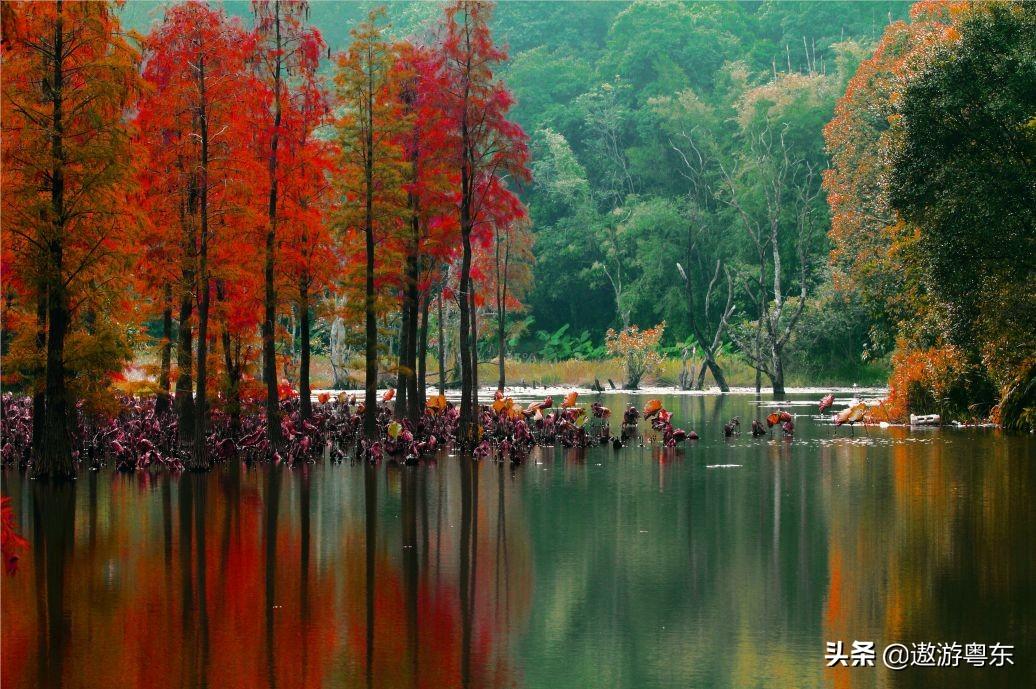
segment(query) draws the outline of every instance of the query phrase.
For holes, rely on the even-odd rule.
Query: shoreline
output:
[[[551,385],[538,387],[528,386],[507,386],[503,389],[506,396],[517,398],[528,398],[563,395],[575,391],[581,396],[612,395],[628,394],[640,396],[657,395],[698,397],[696,396],[747,395],[755,395],[772,397],[774,393],[768,387],[757,393],[753,387],[731,387],[730,391],[725,393],[714,387],[703,390],[682,390],[676,387],[664,386],[646,386],[633,390],[619,389],[598,391],[584,386],[567,386]],[[785,396],[811,394],[818,395],[835,394],[837,400],[846,395],[845,399],[856,397],[877,398],[887,396],[888,387],[833,386],[831,387],[787,387]],[[311,395],[314,400],[320,394],[325,393],[335,396],[341,394],[356,395],[359,400],[366,392],[362,389],[342,389],[325,388],[312,390]],[[497,388],[490,386],[479,388],[479,400],[492,400]],[[448,400],[460,399],[460,389],[447,389],[445,395]],[[379,398],[389,388],[378,388]],[[429,391],[433,394],[436,388],[430,387]]]

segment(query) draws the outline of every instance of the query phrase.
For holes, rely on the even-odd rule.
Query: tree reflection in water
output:
[[[417,467],[315,464],[296,468],[225,465],[208,474],[158,475],[90,472],[74,484],[50,486],[11,472],[2,475],[20,528],[31,543],[15,576],[3,580],[3,687],[220,687],[378,687],[393,688],[607,686],[644,688],[678,686],[1027,686],[1034,673],[1030,650],[1036,642],[1036,500],[1034,439],[982,431],[861,430],[853,438],[799,415],[794,438],[724,438],[720,426],[732,416],[754,419],[767,399],[747,396],[666,398],[680,422],[701,432],[702,441],[675,452],[654,445],[581,449],[538,448],[522,467],[445,456]],[[1015,644],[1015,668],[904,671],[823,669],[825,640],[949,641]]]

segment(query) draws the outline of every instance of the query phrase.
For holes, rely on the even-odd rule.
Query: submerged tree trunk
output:
[[[418,287],[420,256],[420,212],[417,195],[411,191],[408,195],[408,205],[410,209],[410,235],[405,266],[403,299],[397,371],[397,400],[395,410],[396,418],[408,418],[416,423],[418,406],[424,402],[417,401],[417,344],[419,309],[419,296]],[[411,171],[412,179],[416,180],[418,176],[418,161],[415,156],[411,161]]]
[[[711,356],[706,359],[705,363],[712,375],[717,385],[722,392],[729,392],[729,386],[726,380],[721,367],[716,362]]]
[[[375,308],[375,289],[374,282],[375,268],[373,214],[373,113],[373,93],[369,91],[366,95],[367,99],[366,155],[364,164],[365,184],[365,242],[366,258],[365,281],[365,410],[363,420],[364,435],[369,440],[373,440],[377,435],[377,382],[378,370],[377,347],[377,316]]]
[[[240,423],[241,417],[240,383],[241,379],[240,348],[240,340],[235,338],[230,334],[228,329],[224,326],[222,334],[222,340],[224,351],[224,359],[227,378],[226,399],[226,412],[230,420],[231,435],[235,438],[239,436],[241,427]]]
[[[50,255],[52,275],[48,289],[48,334],[47,341],[44,436],[39,460],[34,466],[33,476],[37,478],[70,479],[75,477],[69,434],[70,413],[65,374],[64,346],[71,319],[68,307],[68,297],[61,274],[63,261],[63,242],[56,240],[51,242]]]
[[[300,283],[300,297],[299,301],[300,323],[300,363],[299,378],[300,414],[302,419],[307,420],[312,417],[312,406],[310,380],[311,351],[310,338],[311,333],[308,279],[303,278]]]
[[[765,316],[765,296],[760,293],[759,300],[759,312],[756,332],[755,349],[757,357],[762,360],[762,337],[763,319]],[[756,366],[755,383],[755,390],[757,394],[761,392],[762,374],[761,363]],[[764,263],[761,271],[766,267]]]
[[[773,349],[773,374],[771,377],[773,393],[776,395],[785,395],[784,373],[782,355],[780,349],[775,345]]]
[[[226,375],[225,402],[225,411],[230,420],[231,435],[235,438],[239,436],[241,413],[240,386],[242,371],[240,356],[240,338],[235,338],[230,332],[229,325],[224,319],[222,327],[221,337],[224,354],[224,366]],[[222,302],[226,299],[225,288],[223,281],[216,281],[217,300]]]
[[[420,295],[418,289],[418,257],[415,256],[412,262],[410,275],[408,279],[408,299],[410,311],[407,327],[406,349],[405,354],[407,370],[404,382],[406,395],[408,401],[405,415],[414,425],[418,421],[423,403],[423,398],[419,398],[418,389],[418,344],[420,309]]]
[[[499,238],[496,245],[497,281],[498,348],[498,390],[504,390],[506,382],[505,370],[506,348],[506,311],[510,254],[510,236],[507,236],[504,251],[502,269],[501,268],[500,243]]]
[[[274,285],[274,264],[273,255],[275,239],[275,231],[269,230],[266,239],[266,255],[264,271],[265,281],[264,312],[262,327],[263,355],[263,377],[266,389],[267,436],[272,449],[278,447],[280,442],[279,404],[278,381],[277,377],[275,332],[276,328],[276,297]],[[271,190],[271,195],[276,193]]]
[[[207,423],[207,336],[210,301],[210,287],[207,272],[207,240],[205,236],[207,230],[203,221],[200,257],[201,290],[199,306],[197,360],[197,392],[196,396],[194,449],[188,468],[194,470],[208,470],[206,441]],[[202,208],[204,214],[206,203],[203,195]]]
[[[505,329],[505,312],[503,309],[498,318],[498,389],[503,390],[506,384],[505,367],[506,346]]]

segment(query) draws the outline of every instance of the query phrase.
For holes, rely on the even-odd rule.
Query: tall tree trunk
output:
[[[35,466],[33,474],[34,478],[70,479],[75,477],[69,438],[70,413],[65,376],[64,345],[70,322],[67,293],[64,287],[61,273],[63,265],[63,241],[51,241],[50,256],[52,274],[48,290],[48,316],[49,330],[47,340],[45,403],[45,431],[40,460]]]
[[[459,336],[461,372],[461,405],[458,441],[469,450],[475,435],[475,412],[472,391],[473,379],[470,300],[471,281],[470,276],[472,255],[470,237],[470,224],[466,219],[467,205],[462,199],[461,211],[462,217],[462,259],[458,302],[460,311],[460,327]]]
[[[723,373],[722,369],[715,360],[714,355],[711,354],[706,357],[705,363],[712,374],[717,385],[722,392],[729,392],[729,386]]]
[[[208,148],[209,142],[204,58],[198,64],[200,100],[198,122],[200,131],[199,209],[200,213],[199,272],[200,286],[198,317],[197,375],[194,451],[187,467],[193,470],[205,470],[209,468],[207,457],[206,437],[207,421],[207,337],[211,290],[208,268],[208,241],[209,237],[208,214],[208,167],[209,161]]]
[[[761,392],[762,376],[762,337],[763,319],[765,316],[765,297],[760,290],[759,301],[759,313],[756,331],[755,350],[758,365],[755,374],[755,390],[757,394]]]
[[[69,409],[65,376],[64,345],[70,322],[70,315],[63,274],[64,236],[66,217],[63,174],[65,166],[63,104],[64,52],[63,37],[63,3],[59,0],[56,4],[54,32],[51,98],[53,129],[51,133],[51,154],[52,158],[50,212],[53,233],[47,244],[47,320],[44,428],[45,432],[40,455],[32,470],[35,478],[72,479],[75,475],[69,439]]]
[[[510,248],[509,235],[504,240],[506,244],[503,256],[501,258],[501,233],[498,232],[495,244],[496,290],[498,338],[498,390],[503,390],[506,382],[505,372],[506,344],[505,338],[506,318],[506,307]]]
[[[164,290],[164,303],[162,327],[162,340],[160,378],[160,388],[156,403],[156,414],[163,414],[170,409],[170,388],[172,345],[172,318],[173,296],[171,283],[166,283]]]
[[[270,183],[268,206],[268,223],[265,246],[264,281],[264,317],[262,327],[263,351],[263,374],[266,390],[267,435],[271,449],[277,449],[281,443],[279,411],[279,398],[276,359],[276,307],[277,303],[274,277],[278,200],[278,151],[281,120],[281,75],[283,52],[280,17],[280,2],[274,2],[275,48],[273,102],[274,116],[268,164]]]
[[[185,446],[188,440],[193,437],[194,425],[193,370],[193,327],[191,323],[193,308],[193,298],[186,288],[181,297],[178,322],[177,353],[177,374],[174,404],[178,417],[178,424],[181,446]]]
[[[503,390],[506,384],[505,373],[505,358],[506,354],[505,347],[506,343],[505,338],[505,326],[506,312],[504,306],[500,312],[498,318],[498,352],[499,366],[498,389]]]
[[[471,396],[475,420],[477,421],[479,410],[479,402],[478,351],[477,307],[475,299],[475,289],[474,280],[469,281],[470,288],[469,295],[470,304],[469,304],[471,324],[471,344],[470,348],[471,366]]]
[[[177,375],[174,404],[178,420],[178,440],[181,447],[193,451],[193,442],[195,426],[195,410],[192,373],[193,365],[193,348],[192,344],[193,334],[191,320],[193,305],[189,288],[185,287],[181,298],[178,323],[177,354]],[[189,278],[193,283],[193,274]]]
[[[445,349],[444,328],[443,317],[444,319],[443,299],[441,291],[437,296],[437,314],[438,336],[438,391],[440,395],[445,395],[445,359],[446,353]]]
[[[420,419],[427,396],[427,360],[430,295],[426,290],[421,299],[421,313],[418,339],[417,360],[417,390],[416,407],[413,416]]]
[[[231,335],[228,322],[224,319],[222,326],[221,337],[224,355],[224,366],[227,379],[225,393],[226,400],[225,409],[230,420],[231,436],[235,438],[239,437],[240,431],[241,406],[240,393],[241,368],[238,356],[235,356],[235,350],[240,351],[240,340],[235,349],[234,343],[235,338]],[[217,301],[222,302],[226,300],[225,286],[223,280],[218,280],[216,284]]]
[[[695,383],[694,390],[703,390],[706,373],[708,369],[706,360],[703,360],[699,368],[698,374]]]
[[[407,354],[409,350],[408,340],[410,333],[409,322],[412,317],[412,310],[409,298],[409,289],[405,288],[402,306],[399,333],[399,345],[397,355],[396,395],[395,400],[394,415],[398,420],[403,418],[407,415],[408,398],[407,369],[409,365]]]
[[[312,417],[312,405],[310,379],[311,351],[310,340],[311,332],[308,278],[303,278],[300,282],[300,297],[299,301],[301,340],[299,383],[300,405],[300,414],[302,419],[307,420]]]
[[[194,449],[188,468],[194,470],[208,470],[206,441],[207,421],[207,337],[210,303],[210,288],[207,263],[207,244],[205,222],[203,221],[200,261],[200,270],[201,278],[198,329],[197,362],[197,391],[196,396]],[[204,214],[206,205],[203,192],[202,209]]]
[[[476,434],[477,411],[475,396],[477,358],[473,351],[477,342],[472,339],[474,314],[471,309],[472,280],[471,275],[472,256],[471,237],[474,222],[472,206],[475,192],[474,168],[472,158],[472,136],[469,130],[468,113],[469,84],[465,80],[463,101],[464,109],[460,124],[461,133],[460,144],[463,158],[461,166],[460,224],[462,243],[462,258],[459,289],[460,324],[461,403],[458,439],[465,448],[473,447]]]
[[[179,300],[177,351],[177,377],[175,388],[174,408],[177,414],[177,438],[180,448],[189,454],[193,454],[195,431],[195,403],[193,393],[193,327],[191,321],[197,286],[196,261],[197,257],[196,224],[198,190],[198,179],[192,164],[188,173],[186,161],[181,157],[177,161],[179,171],[187,176],[187,185],[178,205],[183,256]]]
[[[773,392],[776,395],[785,395],[784,371],[781,350],[775,345],[772,350],[772,355],[773,375],[771,377]]]
[[[417,371],[418,333],[420,302],[420,295],[418,289],[419,272],[418,267],[418,258],[415,254],[412,259],[407,283],[409,314],[406,324],[407,330],[405,353],[406,366],[405,389],[407,399],[406,416],[413,423],[417,422],[424,399],[418,397],[418,375]]]
[[[45,435],[44,426],[46,409],[45,404],[45,384],[46,328],[47,310],[46,285],[40,285],[37,289],[37,327],[35,343],[39,362],[36,367],[33,383],[32,454],[32,458],[35,462],[40,459],[43,440]]]
[[[235,353],[234,339],[225,325],[222,332],[222,340],[224,352],[224,362],[227,378],[226,401],[226,412],[230,420],[231,437],[237,438],[240,434],[241,405],[240,396],[240,388],[241,372],[239,363]]]
[[[371,82],[373,77],[369,75],[367,95],[366,134],[365,148],[367,153],[364,163],[365,187],[365,240],[366,258],[365,281],[365,324],[366,328],[365,365],[365,411],[363,420],[364,434],[368,440],[373,441],[377,436],[377,383],[378,371],[377,348],[377,323],[375,305],[375,290],[374,286],[375,268],[373,214],[373,86]]]

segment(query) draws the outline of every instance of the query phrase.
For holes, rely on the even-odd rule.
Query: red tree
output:
[[[462,246],[459,290],[461,370],[462,387],[460,440],[469,444],[474,438],[477,407],[477,332],[472,310],[474,298],[471,282],[473,233],[490,231],[486,205],[493,196],[510,194],[503,182],[505,177],[523,180],[529,178],[526,136],[520,127],[506,118],[514,100],[503,83],[493,78],[493,68],[506,59],[506,52],[493,43],[488,24],[493,6],[491,2],[456,0],[447,7],[442,42],[444,69],[447,79],[445,94],[447,109],[457,128],[454,163],[460,171],[459,221]]]
[[[292,85],[299,83],[313,85],[312,76],[315,72],[324,46],[317,30],[306,27],[304,21],[308,16],[308,2],[294,0],[253,0],[257,46],[256,56],[257,76],[265,88],[268,104],[258,121],[267,172],[267,214],[264,247],[264,313],[262,323],[263,349],[263,376],[266,387],[267,434],[273,448],[280,444],[278,379],[276,361],[276,323],[277,303],[275,273],[279,229],[283,224],[285,213],[282,201],[283,189],[288,179],[284,172],[295,169],[295,165],[284,157],[303,149],[282,148],[282,140],[287,136],[285,114],[290,104]]]
[[[416,422],[424,407],[425,391],[425,367],[430,283],[442,264],[451,260],[455,252],[457,192],[457,177],[451,156],[456,143],[454,127],[442,99],[445,84],[440,55],[428,48],[407,43],[399,47],[400,56],[395,66],[401,85],[399,94],[409,127],[400,132],[401,144],[408,164],[406,186],[409,215],[401,232],[401,241],[405,262],[402,278],[401,320],[397,383],[396,414]]]
[[[173,163],[159,170],[172,177],[161,184],[179,193],[164,196],[166,204],[175,198],[176,210],[166,214],[182,219],[182,288],[180,328],[184,331],[179,348],[180,379],[176,388],[181,409],[180,441],[193,448],[190,468],[208,468],[204,438],[207,424],[208,348],[211,299],[214,284],[227,281],[231,260],[245,256],[246,252],[220,249],[219,243],[242,242],[242,232],[255,223],[251,207],[255,194],[250,185],[257,177],[250,153],[253,133],[246,115],[257,88],[245,65],[252,48],[250,38],[237,21],[228,20],[224,12],[198,3],[187,3],[169,8],[161,24],[144,41],[149,55],[144,77],[155,87],[141,110],[151,118],[151,166]],[[190,406],[190,378],[184,386],[184,366],[190,361],[190,330],[186,328],[192,305],[197,307],[196,401]]]
[[[314,295],[333,281],[339,262],[329,230],[329,218],[333,210],[329,178],[337,152],[333,144],[316,136],[317,129],[330,121],[329,97],[321,80],[316,73],[316,59],[307,63],[313,67],[303,72],[301,84],[292,91],[283,126],[286,154],[290,164],[286,169],[282,198],[286,242],[282,249],[286,286],[297,306],[300,319],[301,343],[299,381],[301,414],[305,419],[311,417],[310,352],[311,313]],[[318,57],[324,46],[318,35],[312,31],[306,44],[309,55]]]

